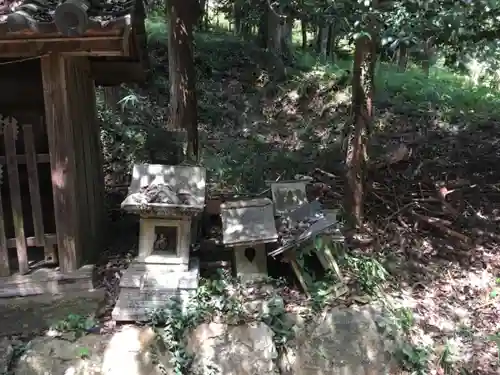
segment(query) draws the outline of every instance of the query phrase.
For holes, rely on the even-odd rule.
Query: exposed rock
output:
[[[153,330],[149,327],[143,328],[132,326],[128,326],[123,329],[112,337],[104,355],[102,369],[102,375],[165,375],[174,374],[173,370],[169,364],[170,354],[163,349],[156,346],[156,336]],[[156,359],[162,366],[157,365]]]
[[[367,308],[361,311],[342,309],[334,309],[308,321],[296,316],[289,316],[289,319],[295,323],[295,338],[287,343],[287,348],[280,357],[278,363],[282,375],[292,374],[311,375],[386,375],[391,362],[386,352],[385,341],[379,331],[375,321],[376,315],[374,310]]]
[[[191,373],[195,375],[202,375],[210,373],[216,373],[220,375],[253,375],[257,374],[262,375],[275,374],[277,369],[274,362],[277,357],[277,352],[273,342],[273,331],[266,325],[260,322],[242,326],[232,326],[216,323],[207,323],[199,326],[188,336],[188,351],[194,355],[193,367]]]
[[[36,338],[29,343],[24,354],[20,358],[13,373],[18,375],[157,375],[174,373],[168,367],[168,356],[156,349],[155,335],[151,328],[131,327],[125,327],[120,331],[111,335],[87,335],[73,342],[59,338],[49,337],[42,337]],[[154,352],[159,353],[158,360],[165,366],[166,372],[162,372],[159,366],[153,363]]]
[[[26,350],[20,357],[15,369],[14,373],[20,375],[47,375],[51,374],[56,375],[62,374],[81,375],[101,375],[101,355],[104,351],[106,346],[106,341],[103,336],[95,335],[87,335],[74,342],[52,337],[39,337],[34,339],[27,345]]]
[[[282,375],[385,375],[391,368],[390,356],[392,339],[382,332],[381,325],[376,323],[381,316],[372,308],[365,307],[361,310],[351,309],[334,309],[319,316],[302,315],[288,313],[286,322],[294,331],[293,338],[285,344],[286,348],[279,355],[273,341],[274,331],[261,321],[239,326],[212,322],[203,324],[186,334],[186,350],[194,356],[190,375],[204,375],[212,373],[220,375],[276,375],[278,371]],[[128,326],[113,334],[103,335],[88,335],[72,341],[58,337],[37,337],[27,345],[14,370],[15,375],[175,375],[170,360],[170,353],[158,346],[155,333],[151,328],[145,327]],[[277,308],[282,310],[282,301],[277,295],[265,302],[253,301],[245,307],[264,318]],[[13,352],[12,342],[6,339],[0,342],[0,371],[8,368]]]
[[[0,374],[7,374],[11,362],[13,358],[14,353],[14,349],[10,339],[9,339],[5,337],[4,338],[0,338]]]

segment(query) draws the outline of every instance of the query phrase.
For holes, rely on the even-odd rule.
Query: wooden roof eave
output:
[[[67,55],[94,56],[129,56],[130,52],[129,46],[129,42],[132,25],[131,15],[127,15],[105,23],[93,22],[84,34],[79,37],[67,37],[58,32],[55,23],[40,24],[37,30],[33,30],[33,28],[13,31],[8,31],[8,26],[4,23],[0,23],[0,58],[9,58],[32,57],[44,55],[50,53],[57,53]]]

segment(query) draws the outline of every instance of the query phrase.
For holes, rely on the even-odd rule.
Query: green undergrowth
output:
[[[239,193],[256,192],[266,189],[264,180],[287,179],[297,174],[306,174],[314,167],[327,168],[343,159],[340,149],[341,129],[349,120],[350,86],[343,88],[343,98],[338,104],[334,94],[321,95],[322,89],[352,69],[352,60],[340,60],[335,63],[323,62],[313,54],[296,51],[292,60],[287,63],[285,82],[271,82],[266,68],[269,64],[269,56],[253,44],[222,30],[196,33],[194,47],[198,82],[198,112],[202,152],[202,163],[206,166],[210,182],[221,188],[228,188]],[[431,69],[430,77],[426,77],[418,67],[412,67],[402,74],[398,72],[395,66],[385,63],[378,65],[376,77],[376,132],[421,131],[439,127],[444,131],[470,131],[490,127],[500,120],[500,95],[489,87],[472,84],[468,78],[438,67]],[[154,76],[146,87],[123,86],[121,93],[121,104],[126,116],[105,109],[100,99],[100,113],[103,120],[103,142],[109,171],[128,171],[133,161],[147,160],[151,145],[150,136],[164,125],[169,99],[166,47],[167,32],[163,17],[157,16],[146,20]],[[290,109],[289,100],[296,92],[310,100],[306,107],[296,101]],[[326,108],[330,108],[324,116],[320,113]],[[305,88],[314,87],[311,93]]]
[[[411,112],[434,111],[444,121],[452,122],[464,119],[487,119],[496,120],[500,119],[500,94],[497,90],[484,85],[476,85],[471,82],[468,77],[454,73],[444,68],[436,67],[431,69],[430,76],[426,77],[418,67],[411,66],[406,72],[400,73],[393,64],[383,63],[378,66],[376,77],[377,96],[381,110],[385,107],[391,107],[397,112]],[[221,31],[196,34],[196,48],[212,52],[203,54],[203,58],[211,59],[214,64],[222,64],[228,67],[232,64],[236,66],[241,64],[234,58],[240,58],[238,48],[245,51],[245,46],[251,42],[245,42],[226,31]],[[306,78],[309,72],[322,73],[322,80],[326,82],[338,76],[339,72],[346,69],[352,70],[352,60],[343,60],[332,63],[322,61],[313,54],[300,52],[297,48],[293,69],[289,69],[292,74],[289,80],[296,80],[301,77]],[[166,43],[166,30],[162,17],[156,17],[147,20],[147,28],[150,42],[157,43]],[[296,77],[293,73],[302,72]],[[205,49],[204,44],[211,48]],[[232,48],[235,54],[230,54]]]
[[[455,125],[464,125],[459,128],[469,127],[477,125],[467,122],[471,120],[480,120],[480,122],[500,120],[500,94],[497,90],[485,85],[476,85],[471,82],[468,77],[458,74],[444,68],[436,67],[432,68],[428,78],[418,67],[412,66],[405,72],[398,72],[396,66],[388,63],[381,63],[377,65],[376,78],[376,97],[380,112],[391,111],[400,114],[416,115],[421,114],[432,114],[442,122],[444,127],[448,124]],[[308,53],[297,53],[296,65],[307,74],[312,72],[321,77],[322,81],[328,82],[339,75],[339,71],[346,70],[352,70],[352,60],[342,60],[335,63],[325,63],[312,54]]]

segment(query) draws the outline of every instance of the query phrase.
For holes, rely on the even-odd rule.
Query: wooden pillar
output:
[[[88,57],[72,57],[52,54],[42,57],[41,63],[47,131],[49,141],[52,181],[59,262],[62,272],[70,272],[76,270],[88,256],[83,252],[95,250],[101,226],[97,218],[101,215],[103,185],[102,172],[102,158],[99,141],[97,147],[95,138],[99,136],[95,108],[94,82],[91,76]]]

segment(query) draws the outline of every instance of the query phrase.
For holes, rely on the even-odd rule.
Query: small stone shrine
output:
[[[275,182],[271,183],[271,190],[276,212],[278,214],[289,212],[308,202],[306,191],[307,180],[295,180],[291,181]]]
[[[278,238],[274,217],[274,211],[273,202],[267,198],[259,199],[243,200],[221,203],[221,213],[224,245],[234,249],[234,263],[237,275],[244,282],[268,276],[267,269],[267,260],[266,243],[276,242]]]
[[[148,312],[156,308],[164,307],[169,298],[176,296],[184,303],[194,294],[198,286],[199,266],[198,260],[189,256],[192,241],[196,236],[196,221],[203,210],[205,205],[206,181],[206,170],[200,167],[142,164],[134,166],[132,180],[129,190],[129,194],[122,203],[122,210],[140,215],[139,252],[138,256],[124,273],[120,283],[120,295],[113,313],[113,318],[118,321],[143,320],[147,317]]]

